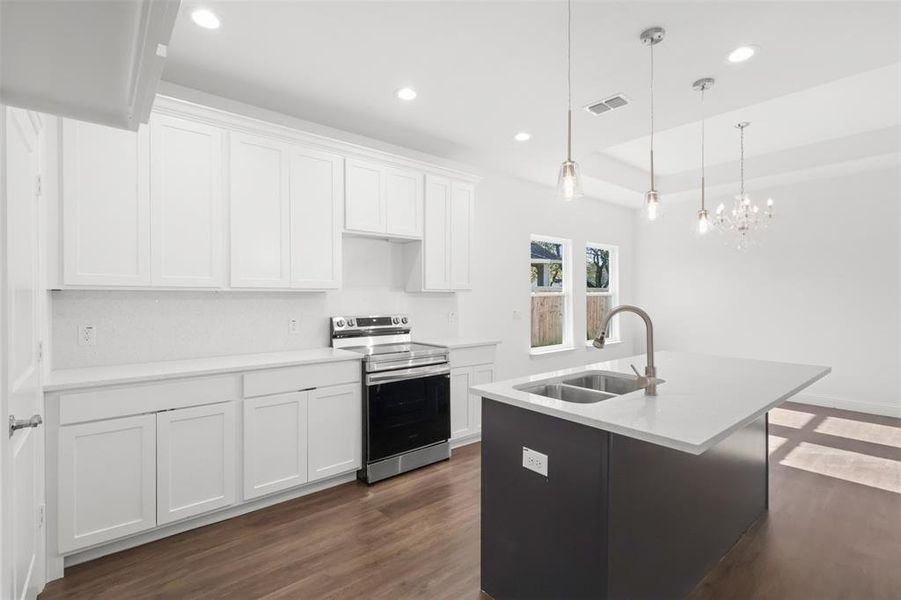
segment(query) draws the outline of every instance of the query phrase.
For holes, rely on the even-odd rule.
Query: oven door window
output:
[[[449,375],[440,375],[369,386],[367,403],[368,419],[368,461],[375,461],[449,439],[450,425]]]

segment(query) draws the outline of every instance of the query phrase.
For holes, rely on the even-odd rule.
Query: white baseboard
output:
[[[827,407],[888,417],[901,418],[901,404],[892,405],[887,403],[862,402],[816,394],[799,394],[789,399],[790,402],[794,402],[811,405]]]
[[[453,449],[470,444],[480,442],[481,440],[481,432],[479,432],[458,438],[450,440],[450,448]]]
[[[222,521],[280,503],[356,480],[356,471],[354,471],[283,492],[250,501],[201,516],[155,529],[110,543],[85,550],[64,557],[64,564],[66,568],[104,556],[174,535],[182,532]],[[50,576],[48,581],[59,577]]]

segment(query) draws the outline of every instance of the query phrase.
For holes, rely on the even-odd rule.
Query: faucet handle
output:
[[[643,377],[639,372],[635,366],[634,364],[630,364],[630,366],[633,371],[636,375],[636,376],[640,378]]]

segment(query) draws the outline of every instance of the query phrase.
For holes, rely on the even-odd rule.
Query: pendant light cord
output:
[[[706,112],[704,104],[706,88],[702,86],[701,93],[701,173],[701,211],[705,210],[705,124]]]
[[[654,148],[654,132],[655,128],[654,121],[654,46],[653,42],[650,46],[650,167],[651,189],[655,190]]]
[[[744,202],[745,193],[744,176],[744,131],[745,127],[741,125],[740,130],[740,191],[741,201]]]
[[[567,96],[567,103],[568,107],[567,116],[567,161],[572,162],[572,125],[571,121],[572,107],[571,72],[572,72],[571,61],[571,29],[572,25],[571,6],[571,0],[567,0],[567,5]]]

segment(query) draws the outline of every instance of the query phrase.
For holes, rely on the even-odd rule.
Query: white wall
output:
[[[657,347],[664,349],[833,366],[833,373],[810,388],[800,400],[876,413],[901,415],[899,380],[899,307],[899,175],[897,168],[765,189],[749,188],[756,198],[774,196],[778,216],[758,247],[741,254],[715,235],[702,240],[694,232],[695,204],[668,205],[666,216],[658,222],[637,224],[637,299],[654,317]]]
[[[475,235],[473,253],[473,292],[460,296],[464,333],[503,339],[497,354],[497,377],[507,378],[626,356],[632,353],[632,334],[635,322],[624,322],[622,327],[623,343],[611,345],[602,351],[586,346],[581,334],[585,329],[585,291],[584,248],[586,241],[618,245],[620,250],[620,302],[633,301],[634,245],[635,211],[588,198],[569,203],[556,200],[553,190],[512,178],[493,177],[484,179],[478,188],[475,215]],[[530,237],[533,233],[572,240],[574,271],[574,316],[575,350],[530,357]],[[513,311],[520,312],[521,320],[514,319]]]

